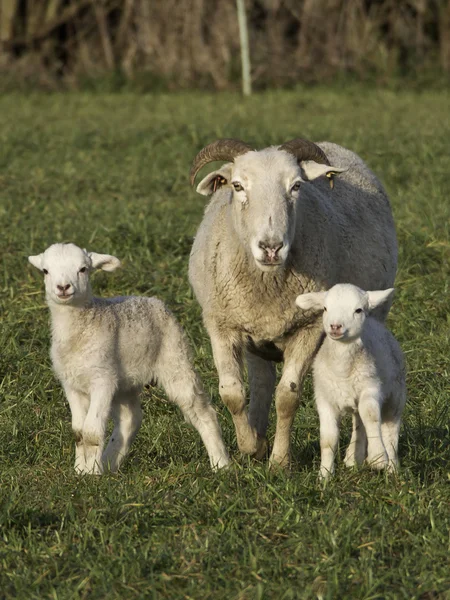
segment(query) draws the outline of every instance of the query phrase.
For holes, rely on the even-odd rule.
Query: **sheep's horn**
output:
[[[328,158],[321,148],[311,141],[300,138],[296,138],[279,146],[278,150],[283,150],[295,156],[300,161],[312,160],[320,164],[330,165]]]
[[[201,168],[210,162],[217,161],[231,161],[238,156],[252,150],[251,146],[242,141],[234,139],[220,139],[211,143],[205,147],[198,153],[193,162],[190,173],[190,177],[191,185],[194,185],[196,175]]]

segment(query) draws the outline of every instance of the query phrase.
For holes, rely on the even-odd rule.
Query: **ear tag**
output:
[[[213,188],[213,193],[215,193],[218,188],[226,183],[226,179],[223,177],[219,175],[214,179]]]
[[[333,191],[334,185],[334,178],[335,172],[331,171],[326,174],[328,175],[326,175],[329,180],[330,187]]]

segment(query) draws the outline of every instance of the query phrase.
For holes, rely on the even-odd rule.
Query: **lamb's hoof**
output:
[[[387,455],[383,456],[384,455],[379,455],[370,459],[369,456],[366,460],[367,463],[370,468],[376,470],[382,470],[389,469],[389,461]]]
[[[258,436],[257,439],[257,446],[256,451],[253,456],[254,459],[258,461],[262,461],[268,457],[269,451],[269,447],[268,443],[267,438]]]

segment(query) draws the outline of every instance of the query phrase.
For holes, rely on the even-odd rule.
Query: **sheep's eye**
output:
[[[233,182],[232,184],[236,192],[244,191],[243,190],[243,186],[238,182]]]
[[[47,269],[43,269],[44,276],[45,275],[49,274],[48,273],[48,270]]]
[[[327,312],[327,308],[325,307],[323,307],[323,311],[326,312]]]
[[[359,308],[354,311],[356,312],[354,313],[359,314],[363,312],[363,309],[361,308]]]
[[[87,267],[82,267],[79,271],[79,273],[85,273],[87,271]]]
[[[292,186],[291,191],[292,192],[296,192],[300,189],[301,183],[302,182],[298,181]]]

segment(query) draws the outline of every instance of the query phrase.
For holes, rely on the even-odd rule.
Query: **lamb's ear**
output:
[[[206,176],[198,185],[196,189],[198,193],[203,195],[208,196],[214,193],[217,189],[230,182],[231,175],[231,171],[232,163],[228,163],[222,166],[219,170],[213,172]]]
[[[394,288],[390,288],[386,290],[374,291],[368,291],[366,292],[368,299],[369,311],[371,311],[383,304],[392,298],[394,292]]]
[[[341,168],[328,165],[320,164],[313,161],[305,161],[301,163],[301,167],[305,176],[306,180],[311,181],[316,179],[321,176],[325,175],[329,178],[330,186],[333,189],[333,178],[341,173],[346,172],[349,168]]]
[[[326,293],[327,292],[314,292],[300,295],[296,298],[296,305],[304,310],[313,310],[319,312],[323,311]]]
[[[35,267],[42,271],[43,267],[43,253],[42,253],[38,255],[28,256],[28,261]]]
[[[111,255],[104,254],[100,254],[93,252],[89,252],[88,255],[91,260],[93,268],[97,269],[101,269],[107,271],[113,271],[120,267],[121,263],[119,259]]]

